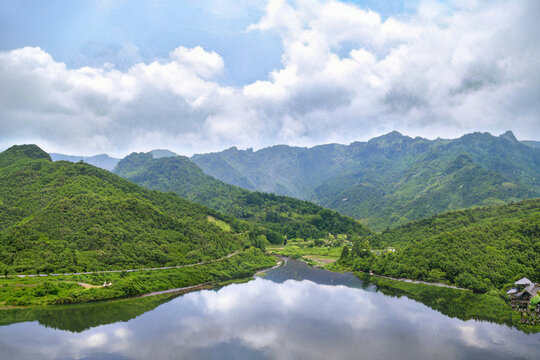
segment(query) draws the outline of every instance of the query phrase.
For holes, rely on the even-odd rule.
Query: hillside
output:
[[[181,156],[162,158],[154,158],[151,153],[133,153],[119,162],[114,172],[127,179],[148,188],[163,191],[172,191],[187,199],[226,213],[240,219],[245,220],[256,227],[265,227],[264,235],[273,243],[282,243],[284,234],[289,238],[318,238],[331,234],[343,233],[363,235],[371,232],[355,220],[309,202],[272,194],[257,192],[252,192],[236,186],[229,185],[206,174],[194,163],[189,158]]]
[[[49,156],[35,145],[13,146],[0,154],[0,269],[11,272],[48,272],[85,271],[185,264],[221,257],[244,247],[247,243],[246,237],[223,231],[208,219],[221,219],[220,213],[180,198],[174,194],[148,190],[109,172],[84,163],[51,162]]]
[[[253,190],[266,191],[308,200],[361,220],[373,229],[381,230],[446,211],[470,207],[497,204],[540,196],[540,151],[518,141],[510,131],[497,137],[486,133],[472,133],[453,140],[440,139],[432,140],[404,136],[396,131],[364,142],[355,142],[348,145],[330,144],[307,148],[292,147],[283,145],[263,149],[256,151],[231,148],[222,152],[195,155],[191,158],[206,173],[226,182]]]
[[[522,143],[533,148],[540,149],[540,141],[526,140],[520,142]]]
[[[91,156],[79,156],[67,155],[56,153],[50,153],[52,161],[58,161],[81,162],[81,161],[109,171],[111,171],[116,165],[120,159],[111,157],[107,154],[103,154]]]
[[[350,256],[346,257],[343,261],[359,270],[373,270],[376,274],[432,281],[444,281],[481,292],[494,288],[500,289],[524,276],[534,279],[540,278],[540,205],[540,199],[533,199],[505,205],[471,209],[449,212],[411,223],[362,239],[354,246]],[[365,250],[371,246],[375,248],[395,247],[396,251],[392,253],[377,255]]]

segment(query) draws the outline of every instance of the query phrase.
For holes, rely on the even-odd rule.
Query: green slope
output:
[[[378,248],[392,246],[397,249],[395,253],[378,255],[360,250],[368,247],[365,238],[357,244],[345,262],[363,271],[372,270],[377,274],[431,281],[443,281],[482,292],[495,288],[500,289],[524,276],[533,279],[540,279],[540,199],[533,199],[505,205],[456,211],[442,214],[391,229],[367,238],[371,246]]]
[[[142,266],[160,266],[190,263],[222,257],[246,246],[245,236],[224,232],[216,225],[208,221],[209,217],[222,218],[219,213],[183,199],[171,193],[167,194],[156,191],[150,191],[106,171],[84,163],[51,162],[49,156],[36,146],[15,146],[0,154],[0,268],[6,268],[11,272],[55,272],[134,268]]]
[[[394,132],[364,142],[355,142],[348,145],[331,144],[307,148],[276,146],[256,151],[243,151],[233,148],[217,153],[194,155],[192,159],[207,173],[229,183],[255,190],[268,191],[310,200],[324,206],[361,220],[373,229],[381,230],[445,211],[469,207],[503,203],[540,196],[540,151],[519,142],[510,131],[497,137],[486,133],[468,134],[454,140],[413,138]]]
[[[121,176],[145,187],[163,191],[172,191],[187,199],[221,211],[248,222],[255,227],[263,227],[265,236],[273,243],[281,243],[284,235],[290,238],[320,238],[329,234],[345,233],[363,235],[371,232],[355,220],[309,202],[272,194],[257,192],[252,192],[223,182],[203,173],[201,169],[188,158],[180,156],[156,159],[149,153],[134,153],[121,160],[114,171]]]

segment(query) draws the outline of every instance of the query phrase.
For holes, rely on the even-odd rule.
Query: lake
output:
[[[504,325],[474,320],[464,321],[446,316],[416,301],[385,295],[351,274],[339,274],[309,267],[301,261],[289,260],[285,266],[271,271],[265,276],[246,283],[229,285],[220,289],[199,291],[177,296],[159,296],[105,303],[24,310],[2,311],[0,315],[0,359],[299,359],[538,359],[540,351],[540,334],[527,334]]]

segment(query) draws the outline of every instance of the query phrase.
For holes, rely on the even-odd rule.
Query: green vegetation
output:
[[[83,163],[51,162],[49,156],[36,146],[15,146],[0,154],[0,272],[5,273],[29,273],[74,272],[145,267],[154,267],[192,263],[219,258],[249,245],[249,238],[244,229],[233,228],[227,232],[207,220],[210,216],[214,219],[226,222],[230,217],[226,217],[215,211],[185,200],[174,194],[147,190],[106,171]]]
[[[504,291],[493,290],[485,294],[476,294],[471,291],[466,291],[429,285],[411,283],[396,281],[375,276],[370,276],[369,281],[377,285],[378,289],[386,295],[401,297],[399,296],[405,296],[409,298],[420,302],[440,312],[445,315],[465,320],[473,319],[489,321],[515,327],[526,332],[540,332],[540,326],[534,326],[521,323],[521,313],[512,310],[507,301],[507,297]],[[366,278],[365,273],[357,273],[356,275],[362,278]]]
[[[355,142],[347,146],[334,144],[306,148],[275,146],[254,152],[250,149],[243,151],[233,148],[217,153],[196,155],[191,158],[206,173],[226,182],[252,190],[266,191],[308,200],[361,220],[371,228],[379,231],[447,211],[477,206],[494,205],[540,196],[540,150],[520,143],[510,131],[498,137],[485,133],[472,133],[455,140],[412,138],[393,132],[366,142]]]
[[[232,257],[206,264],[174,269],[151,271],[104,273],[85,275],[53,276],[43,277],[30,277],[22,278],[16,277],[0,278],[0,307],[38,305],[79,303],[130,297],[152,292],[207,283],[213,283],[252,276],[256,271],[276,265],[275,259],[264,254],[259,249],[249,248]],[[95,287],[85,288],[77,283],[101,286],[105,281],[113,285],[106,287]]]
[[[151,189],[163,191],[172,191],[187,199],[223,212],[249,223],[242,225],[247,229],[251,229],[250,233],[256,236],[263,234],[271,244],[282,244],[285,238],[321,238],[326,236],[330,233],[335,234],[365,235],[371,233],[368,229],[353,219],[309,202],[295,199],[289,197],[257,192],[251,192],[236,186],[232,186],[203,173],[200,168],[186,157],[180,156],[161,158],[154,158],[151,153],[133,153],[120,161],[114,171],[119,175],[138,184]],[[232,217],[228,222],[235,222]]]
[[[291,258],[302,260],[311,265],[322,266],[333,262],[339,259],[342,252],[347,246],[343,247],[343,244],[350,244],[345,235],[339,235],[335,237],[331,236],[324,239],[310,239],[306,240],[298,239],[292,239],[288,241],[286,245],[275,245],[266,247],[266,251]]]
[[[341,264],[365,272],[371,270],[376,274],[400,278],[405,278],[448,283],[480,292],[510,287],[515,280],[524,276],[533,279],[540,279],[540,198],[506,205],[451,212],[408,224],[379,234],[356,239],[350,253],[339,260]],[[397,247],[397,251],[378,255],[371,251],[372,246],[381,248],[389,245]]]
[[[0,168],[8,166],[22,159],[41,159],[51,161],[51,159],[49,155],[41,149],[35,145],[15,145],[0,154]]]
[[[23,322],[37,321],[44,326],[72,332],[82,332],[91,328],[121,321],[127,321],[155,308],[160,305],[171,300],[179,295],[179,293],[171,293],[134,299],[125,299],[103,302],[98,302],[64,305],[23,307],[0,309],[0,326]]]

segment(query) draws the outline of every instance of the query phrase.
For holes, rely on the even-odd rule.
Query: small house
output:
[[[533,282],[526,278],[523,278],[515,282],[516,287],[507,291],[512,306],[522,308],[526,308],[530,303],[531,299],[539,293],[540,289],[540,285]]]

